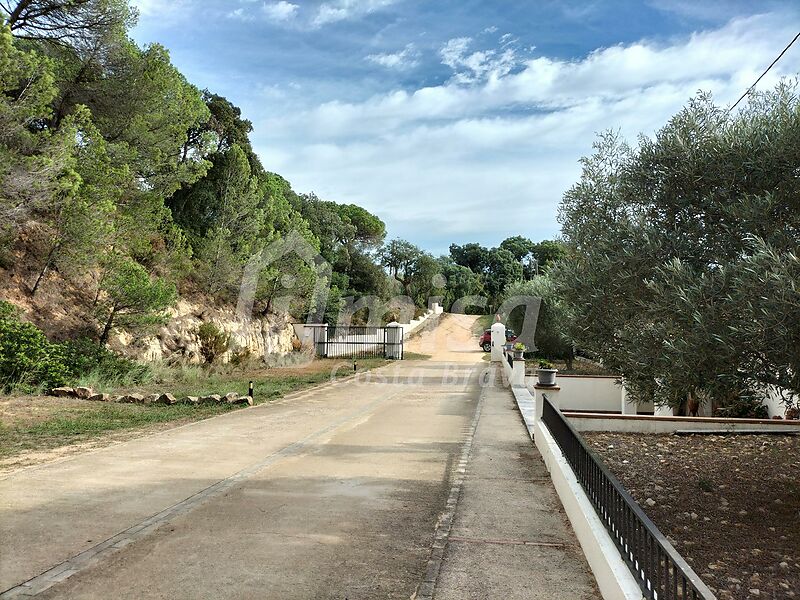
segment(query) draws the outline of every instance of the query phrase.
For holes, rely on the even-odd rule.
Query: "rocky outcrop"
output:
[[[126,333],[118,334],[112,343],[115,349],[128,356],[141,361],[200,364],[202,360],[197,330],[202,323],[211,322],[230,335],[230,349],[216,360],[223,363],[230,362],[235,356],[259,360],[286,355],[293,351],[294,329],[288,320],[272,315],[268,317],[240,318],[234,308],[215,308],[181,299],[172,310],[168,322],[153,336],[137,339]]]

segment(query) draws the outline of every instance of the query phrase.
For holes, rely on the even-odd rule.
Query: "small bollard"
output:
[[[254,386],[253,381],[249,381],[248,397],[252,400],[251,401],[253,400],[254,392]]]
[[[355,359],[353,362],[353,372],[356,373],[357,371],[357,363]]]

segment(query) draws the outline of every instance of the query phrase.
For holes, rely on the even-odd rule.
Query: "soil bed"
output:
[[[648,515],[710,588],[722,599],[793,598],[800,593],[800,437],[769,435],[668,435],[601,433],[584,433],[585,437]]]

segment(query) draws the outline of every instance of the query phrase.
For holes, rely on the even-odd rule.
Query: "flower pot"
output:
[[[538,381],[539,386],[556,386],[556,379],[557,369],[543,369],[541,368],[536,370]]]
[[[513,353],[514,359],[516,359],[518,360],[523,358],[524,351],[514,350]]]

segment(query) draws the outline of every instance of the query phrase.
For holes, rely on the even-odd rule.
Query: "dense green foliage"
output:
[[[155,44],[140,49],[126,34],[137,18],[126,0],[0,2],[0,64],[0,260],[8,266],[10,251],[24,232],[25,250],[39,267],[28,289],[35,296],[52,271],[85,287],[87,273],[94,278],[93,306],[87,307],[98,316],[97,337],[104,342],[115,327],[133,328],[154,322],[174,297],[171,284],[188,284],[227,303],[236,299],[246,263],[294,231],[334,266],[332,298],[365,294],[388,295],[388,278],[374,257],[385,236],[385,224],[360,206],[338,204],[295,193],[283,178],[264,169],[249,140],[252,124],[224,97],[193,87],[171,63],[167,49]],[[313,268],[297,256],[287,255],[265,265],[259,277],[255,308],[264,313],[287,310],[302,318],[313,284]],[[273,303],[287,293],[294,297],[278,307]],[[131,276],[133,283],[125,287],[122,282]]]
[[[49,342],[41,330],[30,323],[20,321],[15,315],[11,314],[0,319],[0,390],[21,384],[32,386],[58,386],[63,384],[69,379],[69,372],[64,362],[65,356],[63,347]]]
[[[771,92],[750,95],[748,104],[734,113],[715,105],[709,97],[700,94],[652,138],[642,137],[633,149],[610,133],[599,138],[593,156],[583,159],[582,179],[564,196],[560,216],[569,255],[553,272],[561,293],[574,312],[570,334],[580,346],[596,353],[609,367],[622,373],[632,397],[680,407],[689,393],[742,414],[742,405],[755,405],[766,386],[776,386],[790,399],[800,387],[800,258],[800,180],[796,177],[800,150],[800,102],[796,83],[784,83]]]
[[[559,241],[547,240],[537,243],[521,236],[506,238],[497,248],[487,248],[476,243],[470,243],[463,245],[451,244],[450,249],[450,258],[456,264],[467,268],[480,278],[480,293],[487,295],[491,310],[496,310],[507,296],[506,291],[509,285],[522,281],[528,281],[545,272],[565,254],[565,246]]]
[[[437,258],[404,240],[386,241],[386,226],[379,218],[357,205],[323,200],[312,193],[299,195],[283,177],[264,168],[249,139],[253,125],[231,101],[209,90],[199,91],[172,65],[168,51],[157,43],[140,48],[127,34],[138,16],[127,0],[0,0],[0,81],[0,265],[10,266],[12,253],[25,252],[36,268],[27,288],[34,299],[48,280],[72,284],[85,300],[84,313],[93,316],[94,335],[103,347],[116,330],[142,334],[165,319],[180,289],[232,306],[246,281],[253,286],[253,310],[258,314],[285,313],[302,320],[317,306],[320,256],[330,267],[323,282],[330,288],[324,314],[327,320],[366,318],[358,299],[376,299],[379,319],[416,314],[435,299],[454,311],[480,312],[498,307],[506,286],[545,271],[562,249],[558,242],[535,243],[517,235],[493,249],[474,244],[452,247],[450,256]],[[281,250],[281,244],[299,240],[315,257]]]
[[[147,371],[146,367],[120,357],[88,340],[71,341],[63,343],[51,343],[41,330],[34,325],[20,320],[16,309],[10,303],[0,302],[0,390],[14,389],[33,390],[43,387],[50,388],[74,382],[82,376],[93,373],[107,381],[122,379],[134,382],[144,377]]]
[[[527,296],[541,299],[535,331],[534,344],[537,353],[552,359],[564,359],[567,363],[567,369],[571,369],[574,356],[573,342],[569,334],[569,328],[574,319],[569,306],[552,277],[546,274],[537,276],[529,280],[512,283],[505,290],[505,297]],[[518,307],[510,311],[506,323],[516,332],[520,333],[524,330],[525,307]]]

